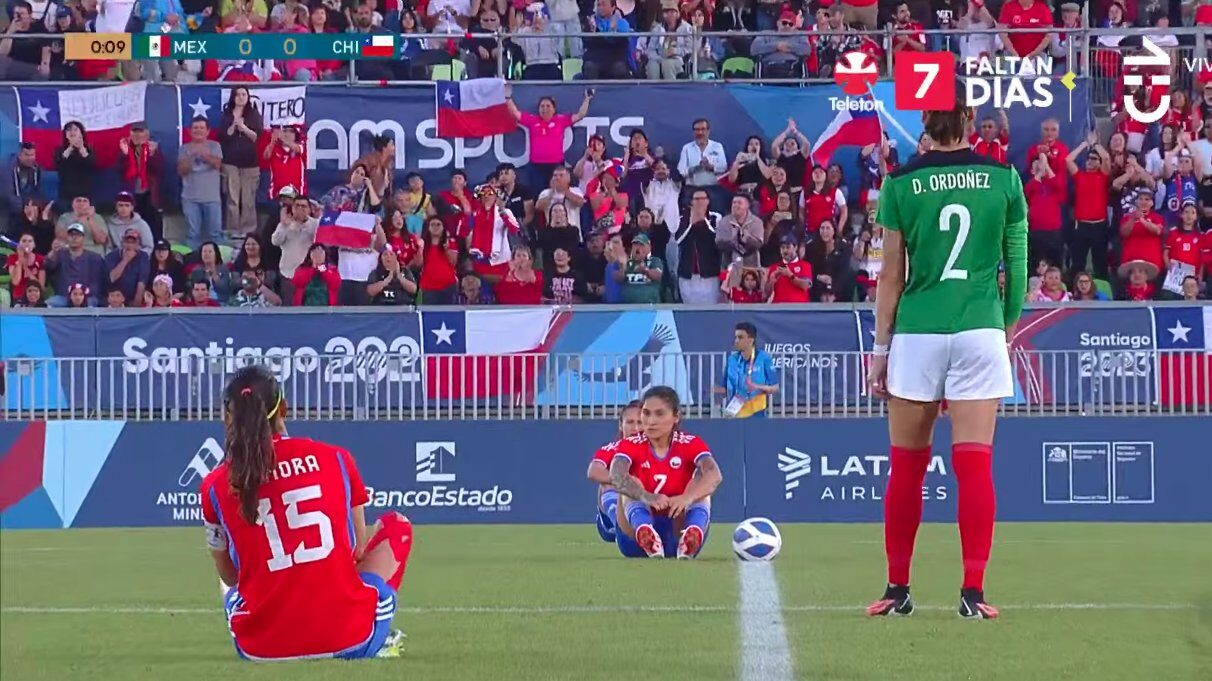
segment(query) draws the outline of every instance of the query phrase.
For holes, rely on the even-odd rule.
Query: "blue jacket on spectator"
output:
[[[603,18],[595,13],[591,15],[597,33],[604,34],[616,33],[621,34],[628,34],[632,33],[632,28],[629,22],[619,12],[619,19],[615,28],[612,28],[611,23],[612,17]],[[638,39],[634,36],[627,37],[627,53],[626,58],[629,65],[634,71],[637,67],[635,60],[635,55],[638,48]]]
[[[14,154],[10,160],[5,177],[5,188],[4,195],[8,202],[10,210],[14,214],[19,213],[24,199],[29,197],[42,198],[42,182],[41,169],[36,165],[32,168],[21,166],[18,155]]]

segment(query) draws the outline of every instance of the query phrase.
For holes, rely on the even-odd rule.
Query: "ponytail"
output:
[[[239,500],[240,514],[251,525],[258,519],[258,494],[260,487],[266,483],[274,463],[273,435],[275,422],[281,406],[281,399],[276,380],[264,368],[252,366],[239,369],[225,391],[224,400],[226,410],[225,427],[225,449],[231,490]]]

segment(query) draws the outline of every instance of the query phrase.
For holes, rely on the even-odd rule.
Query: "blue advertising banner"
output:
[[[653,146],[675,162],[683,145],[691,141],[692,121],[710,111],[712,139],[721,143],[730,158],[741,150],[748,135],[761,135],[767,142],[783,131],[790,116],[811,140],[816,140],[849,100],[832,82],[794,89],[732,84],[638,83],[598,86],[590,111],[565,137],[566,160],[574,164],[592,134],[606,138],[608,155],[622,156],[631,129],[644,128]],[[371,136],[382,134],[395,139],[397,171],[418,171],[433,188],[447,182],[451,168],[463,168],[477,182],[504,161],[524,166],[529,155],[526,131],[477,139],[445,139],[437,137],[433,90],[428,86],[381,88],[310,87],[306,91],[307,146],[310,194],[319,195],[343,181],[351,164],[370,148]],[[1061,122],[1061,138],[1072,148],[1089,130],[1089,90],[1086,81],[1078,80],[1072,94],[1058,87],[1051,106],[1015,109],[1013,134],[1032,137],[1045,119],[1054,118]],[[189,111],[192,101],[185,101],[181,87],[152,85],[147,88],[147,117],[152,139],[159,142],[169,168],[175,163],[180,146],[181,111]],[[901,163],[912,156],[921,127],[919,112],[895,111],[892,82],[876,83],[873,94],[886,108],[883,125],[898,148]],[[554,96],[559,111],[570,112],[577,108],[586,88],[578,84],[533,86],[518,82],[514,88],[514,98],[521,109],[535,111],[540,97]],[[12,88],[0,89],[0,160],[17,153],[17,99]],[[849,196],[857,196],[859,172],[856,148],[842,148],[833,158],[846,172]],[[98,173],[93,199],[102,204],[110,203],[120,184],[115,171],[107,168]],[[175,204],[179,196],[179,178],[168,172],[161,187],[165,204]],[[53,198],[57,190],[57,172],[45,172],[44,191]],[[1025,158],[1012,157],[1014,165],[1025,168]],[[263,173],[262,201],[268,178]],[[1016,145],[1018,155],[1028,146]]]
[[[862,384],[862,366],[857,355],[844,355],[860,351],[858,318],[855,310],[819,310],[811,312],[810,323],[798,315],[793,316],[770,308],[741,309],[730,310],[678,312],[676,316],[681,335],[686,339],[683,345],[688,352],[718,352],[732,350],[734,326],[739,322],[750,322],[758,329],[758,346],[771,356],[780,375],[782,399],[799,404],[840,404],[857,402],[861,396],[852,388]],[[717,384],[723,373],[723,362],[719,361],[710,375]],[[702,385],[696,385],[700,395],[706,396],[712,386],[707,384],[707,376],[703,376]]]
[[[418,311],[297,313],[41,314],[0,315],[0,355],[8,388],[0,402],[8,408],[118,408],[193,409],[215,405],[224,379],[245,358],[268,358],[295,403],[305,396],[315,409],[387,408],[506,400],[519,404],[612,407],[627,403],[654,385],[672,385],[688,404],[705,404],[723,375],[723,354],[732,349],[734,326],[744,320],[756,325],[759,345],[772,356],[780,373],[781,403],[804,405],[852,404],[862,398],[863,358],[874,336],[871,310],[787,309],[760,307],[708,310],[579,308],[568,311],[545,308],[430,312],[423,343]],[[1025,312],[1012,342],[1016,394],[1008,404],[1087,406],[1157,403],[1158,393],[1154,356],[1158,333],[1174,336],[1175,329],[1156,330],[1150,307],[1042,307]],[[462,362],[460,354],[494,356],[521,352],[526,362]],[[1166,314],[1201,319],[1198,307],[1166,307]],[[101,357],[114,360],[96,364],[85,360]]]
[[[370,493],[371,518],[386,510],[401,510],[419,523],[592,523],[596,488],[584,478],[588,461],[598,446],[614,437],[615,423],[600,421],[484,421],[471,428],[457,421],[395,423],[301,421],[290,425],[291,434],[339,444],[353,453]],[[200,522],[198,485],[223,460],[222,427],[218,422],[9,422],[0,423],[0,528],[34,528],[195,525]],[[1193,444],[1212,438],[1212,423],[1202,418],[1017,418],[1000,422],[994,457],[1000,521],[1106,521],[1211,522],[1212,502],[1203,490],[1212,474],[1212,458]],[[713,498],[713,515],[722,522],[763,515],[780,522],[876,522],[882,519],[882,498],[889,470],[886,422],[880,419],[807,419],[803,420],[689,421],[685,427],[709,443],[723,471],[724,482]],[[954,520],[957,489],[950,458],[949,428],[943,422],[936,433],[933,458],[923,488],[926,521],[949,522]]]
[[[1020,398],[1033,404],[1052,403],[1075,405],[1122,404],[1153,404],[1156,400],[1156,378],[1154,374],[1154,351],[1157,347],[1152,316],[1148,307],[1106,309],[1058,307],[1028,310],[1019,322],[1012,343],[1012,356]]]

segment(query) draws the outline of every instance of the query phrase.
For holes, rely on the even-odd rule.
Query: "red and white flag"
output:
[[[315,242],[323,245],[355,249],[370,249],[372,242],[372,237],[376,224],[376,218],[373,214],[342,211],[325,211],[320,220],[315,237]]]
[[[478,138],[508,133],[516,129],[517,124],[506,103],[504,79],[496,78],[435,82],[437,132],[439,137],[452,138]]]
[[[14,88],[17,94],[18,122],[21,141],[35,144],[37,163],[46,168],[54,168],[54,152],[62,143],[62,127],[73,120],[81,123],[87,133],[87,140],[100,167],[113,166],[117,159],[120,139],[129,135],[131,124],[145,120],[146,81],[124,85],[83,89],[65,89],[39,88],[23,86]]]
[[[430,400],[490,400],[515,404],[529,404],[533,402],[551,347],[569,316],[552,308],[535,307],[526,309],[459,311],[422,311],[422,320],[426,394]]]

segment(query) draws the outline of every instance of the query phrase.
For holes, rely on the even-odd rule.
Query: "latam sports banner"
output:
[[[121,315],[12,313],[0,316],[0,361],[4,361],[6,390],[0,401],[7,408],[193,409],[216,407],[223,381],[245,361],[265,359],[278,375],[291,402],[310,409],[392,409],[470,403],[612,407],[633,400],[654,384],[674,386],[687,403],[704,404],[721,378],[736,322],[755,323],[761,348],[771,355],[780,373],[781,401],[797,404],[848,405],[860,400],[864,366],[860,352],[870,351],[873,323],[871,310],[761,307],[708,310],[594,308],[519,308],[369,312],[193,312]],[[1212,397],[1212,306],[1038,308],[1027,311],[1012,340],[1017,402],[1083,407],[1104,404],[1206,404]],[[73,360],[109,357],[100,364]]]
[[[344,180],[350,165],[370,148],[371,137],[379,133],[395,139],[397,171],[419,171],[432,188],[445,185],[453,168],[464,168],[476,182],[504,161],[524,165],[528,158],[528,134],[521,130],[488,138],[444,139],[437,137],[433,91],[429,85],[383,89],[318,86],[289,88],[290,97],[267,93],[271,88],[253,88],[255,101],[265,104],[270,119],[294,123],[305,118],[309,191],[318,196]],[[574,163],[594,133],[606,138],[610,155],[622,156],[631,130],[644,128],[654,149],[663,148],[666,157],[676,160],[681,147],[691,140],[692,121],[702,116],[711,120],[711,138],[721,143],[730,158],[742,149],[748,136],[758,135],[769,141],[784,130],[790,117],[811,140],[817,140],[839,113],[859,104],[831,83],[798,88],[722,84],[646,84],[598,86],[589,113],[565,137],[566,161]],[[147,85],[145,111],[152,138],[159,142],[169,168],[174,166],[187,121],[197,114],[216,122],[223,92],[215,87]],[[1062,140],[1072,147],[1085,137],[1090,118],[1089,89],[1086,80],[1079,80],[1071,94],[1056,81],[1052,106],[1015,110],[1011,134],[1017,139],[1033,140],[1045,119],[1060,120]],[[880,121],[898,147],[901,162],[912,156],[921,127],[919,112],[895,110],[892,82],[875,85],[873,95],[888,111]],[[37,105],[17,96],[17,88],[0,88],[0,160],[16,154],[18,123],[41,113],[30,108]],[[575,84],[534,86],[518,83],[513,94],[521,109],[535,111],[540,97],[553,96],[560,111],[571,112],[579,105],[585,87]],[[841,165],[848,179],[848,196],[858,196],[861,173],[855,147],[843,147],[831,159]],[[114,171],[102,171],[96,180],[94,202],[110,203],[120,184]],[[161,185],[164,202],[174,205],[180,194],[178,177],[169,172]],[[56,196],[58,175],[49,169],[44,176],[44,192]],[[1026,144],[1014,144],[1011,162],[1024,169]],[[66,89],[46,88],[40,91],[51,97]],[[266,200],[267,176],[259,198]]]
[[[460,422],[312,422],[291,423],[292,436],[318,438],[350,449],[369,490],[371,519],[388,510],[403,511],[418,523],[583,523],[590,534],[596,488],[584,479],[591,452],[614,435],[613,423],[589,421],[530,421],[482,422],[470,429]],[[224,458],[221,423],[213,422],[59,422],[0,422],[0,525],[3,529],[144,526],[191,526],[200,523],[198,485]],[[1004,521],[1126,521],[1211,522],[1212,504],[1204,488],[1212,473],[1212,457],[1191,443],[1208,441],[1212,425],[1206,418],[1009,418],[1000,422],[995,457],[999,518]],[[726,522],[760,514],[782,522],[872,522],[880,520],[888,467],[886,424],[880,419],[689,422],[686,429],[705,438],[721,465],[725,481],[713,499],[714,516]],[[924,491],[926,520],[948,522],[955,518],[956,488],[950,460],[948,428],[941,423]]]

